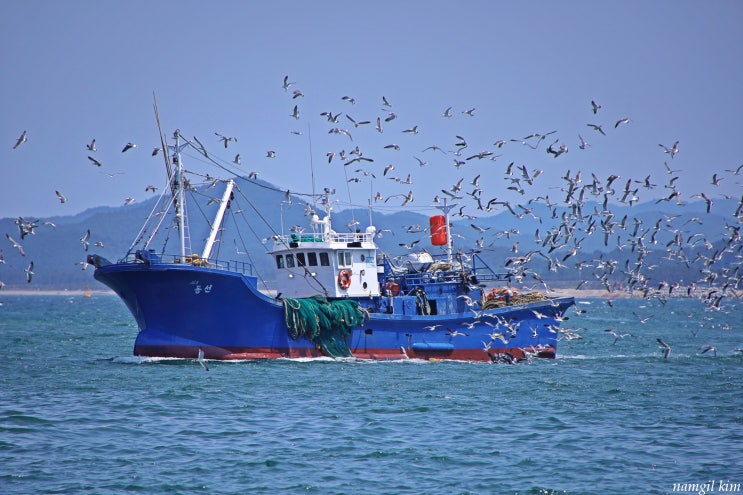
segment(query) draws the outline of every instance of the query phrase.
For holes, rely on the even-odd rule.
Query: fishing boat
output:
[[[307,207],[307,224],[284,233],[282,224],[269,239],[272,244],[263,254],[271,258],[270,273],[261,275],[250,261],[257,253],[236,251],[243,259],[229,259],[214,251],[225,243],[226,215],[242,213],[235,206],[238,200],[248,202],[260,218],[260,209],[245,196],[234,177],[222,180],[200,175],[209,185],[199,190],[183,168],[181,151],[188,146],[208,157],[200,143],[193,143],[175,131],[173,146],[164,142],[168,186],[124,257],[113,263],[98,255],[88,256],[96,279],[111,288],[125,303],[139,326],[133,353],[138,356],[231,360],[321,357],[382,360],[407,359],[512,362],[536,357],[555,358],[560,322],[574,301],[571,297],[551,298],[540,292],[518,293],[507,273],[497,273],[477,253],[454,249],[449,216],[450,204],[438,205],[439,211],[428,220],[431,247],[396,257],[384,253],[377,244],[379,232],[371,222],[364,228],[353,221],[347,232],[334,229],[332,191],[325,188],[321,194],[307,194],[316,208]],[[207,202],[218,206],[202,248],[196,253],[191,244],[193,228],[188,215],[187,196],[215,190],[218,185],[224,190]],[[292,202],[292,195],[286,190],[285,200]],[[155,250],[156,240],[160,239],[163,247]]]

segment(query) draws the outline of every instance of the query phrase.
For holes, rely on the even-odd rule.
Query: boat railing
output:
[[[279,235],[274,238],[275,247],[281,247],[290,246],[294,247],[300,243],[319,243],[323,242],[327,243],[334,242],[350,244],[351,243],[374,242],[374,234],[366,232],[349,233],[339,233],[334,231],[327,233],[293,233],[289,235]]]
[[[500,282],[509,282],[508,274],[496,272],[476,254],[467,255],[468,262],[459,261],[455,263],[449,263],[446,255],[437,255],[431,255],[433,262],[424,264],[418,269],[412,267],[396,266],[385,256],[383,263],[387,277],[396,279],[409,287],[417,285],[427,284],[459,282],[465,280],[470,284],[486,284]]]
[[[213,269],[240,273],[246,275],[253,275],[253,267],[251,263],[233,260],[223,260],[212,258],[201,258],[198,254],[193,254],[184,256],[173,254],[158,254],[151,251],[146,251],[142,250],[127,255],[120,263],[141,263],[153,265],[189,265],[197,267]]]

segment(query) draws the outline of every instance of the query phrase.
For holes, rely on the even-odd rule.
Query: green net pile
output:
[[[363,324],[365,313],[360,309],[357,302],[348,300],[339,300],[329,301],[320,295],[307,298],[284,298],[285,320],[290,336],[295,340],[301,337],[307,337],[322,350],[325,355],[332,357],[351,357],[352,355],[345,339],[353,327]]]
[[[515,305],[526,304],[534,302],[543,301],[548,299],[544,294],[537,292],[528,292],[514,295],[511,299],[510,303],[506,303],[505,299],[498,299],[485,301],[483,305],[483,310]]]

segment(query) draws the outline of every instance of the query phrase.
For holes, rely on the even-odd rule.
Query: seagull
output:
[[[237,142],[237,138],[233,137],[227,137],[215,132],[214,134],[218,136],[220,141],[222,141],[224,145],[224,148],[227,148],[230,141],[234,141]]]
[[[34,274],[33,270],[34,266],[34,265],[33,261],[31,261],[28,266],[28,267],[24,269],[25,274],[26,272],[27,282],[30,283]]]
[[[447,108],[442,115],[443,117],[447,118],[451,118],[452,116],[451,112],[452,108],[451,106]]]
[[[603,135],[606,135],[604,131],[603,130],[601,125],[589,124],[585,124],[589,127],[590,127],[599,132]]]
[[[715,346],[708,345],[705,349],[700,352],[700,354],[704,354],[711,351],[716,358],[716,352],[717,350]]]
[[[446,333],[451,337],[455,337],[460,335],[464,336],[468,336],[468,334],[464,332],[461,332],[457,330],[453,330],[449,328],[448,327]]]
[[[58,191],[55,191],[56,194],[60,201],[60,203],[65,203],[67,200],[67,198]]]
[[[633,336],[629,333],[617,333],[612,329],[606,329],[605,332],[609,333],[615,337],[614,344],[616,344],[616,342],[622,338],[629,336]]]
[[[659,144],[659,145],[662,149],[663,147],[664,153],[672,155],[671,156],[672,159],[678,151],[678,147],[679,141],[675,141],[673,145],[669,148],[663,145],[664,144]]]
[[[240,153],[236,154],[233,160],[233,163],[240,165]]]
[[[291,116],[295,118],[295,119],[299,119],[299,114],[298,105],[295,105],[292,112]],[[225,145],[226,147],[226,144]]]
[[[660,338],[656,338],[657,342],[660,344],[660,348],[662,349],[664,354],[664,358],[667,360],[671,352],[672,348]]]
[[[102,165],[102,163],[94,158],[90,156],[88,156],[88,159],[95,165],[99,167],[103,166]]]
[[[86,251],[88,251],[89,245],[90,233],[90,229],[88,229],[84,235],[80,238],[80,242],[83,244],[85,252]]]
[[[24,130],[20,136],[18,138],[13,148],[14,149],[18,148],[19,146],[27,141],[27,132]]]
[[[289,82],[289,77],[288,75],[284,77],[282,86],[285,91],[287,91],[289,88],[290,87],[296,83],[292,82]]]
[[[121,152],[124,153],[129,150],[136,147],[138,145],[134,144],[136,143],[128,142],[123,148]]]
[[[23,249],[23,247],[8,234],[6,232],[6,238],[10,241],[14,248],[18,249],[18,250],[21,255],[21,256],[25,256],[25,252]]]
[[[593,99],[591,102],[591,103],[593,114],[597,114],[597,111],[602,108],[601,105],[597,104]]]
[[[157,156],[161,149],[160,147],[154,147],[151,153],[151,156]]]
[[[96,139],[92,139],[91,143],[90,144],[86,144],[86,147],[89,151],[94,152],[96,151]]]
[[[209,371],[209,369],[204,359],[204,354],[203,350],[199,347],[198,352],[197,360],[202,367],[203,367],[205,371]]]
[[[616,128],[621,124],[627,124],[631,121],[630,120],[629,118],[622,118],[615,123],[614,128]]]

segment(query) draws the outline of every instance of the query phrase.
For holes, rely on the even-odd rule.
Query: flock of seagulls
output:
[[[533,284],[552,291],[543,274],[580,273],[579,287],[605,290],[609,302],[620,286],[645,298],[664,302],[669,296],[682,295],[698,297],[712,310],[720,310],[725,300],[739,297],[742,283],[740,266],[743,255],[740,227],[743,222],[743,194],[733,211],[717,211],[717,200],[704,191],[682,192],[677,184],[680,170],[671,168],[681,150],[678,139],[670,145],[659,143],[658,164],[663,160],[664,180],[646,177],[624,177],[619,174],[600,175],[568,169],[549,195],[531,193],[531,189],[541,178],[544,170],[505,159],[511,147],[539,152],[560,162],[570,153],[573,141],[580,152],[588,152],[593,139],[611,138],[612,133],[634,124],[628,116],[604,121],[604,105],[592,99],[587,106],[585,127],[565,141],[556,130],[533,132],[521,137],[496,136],[488,149],[474,149],[464,133],[452,132],[451,142],[420,145],[406,165],[404,158],[388,159],[403,148],[394,136],[410,136],[405,143],[425,138],[424,125],[408,121],[385,95],[380,98],[377,114],[360,117],[349,113],[357,108],[358,98],[343,94],[338,103],[346,108],[323,111],[314,117],[327,126],[327,134],[338,136],[338,148],[324,150],[328,166],[340,168],[349,189],[354,184],[372,179],[393,181],[408,191],[386,195],[377,192],[371,196],[374,203],[408,207],[420,201],[407,186],[414,184],[416,173],[436,173],[432,169],[447,161],[460,178],[423,201],[427,204],[458,203],[450,219],[465,219],[478,239],[463,241],[480,252],[492,250],[497,243],[517,236],[503,265],[512,283]],[[727,220],[720,239],[706,239],[679,215],[659,214],[657,220],[649,225],[638,216],[614,212],[615,206],[632,207],[650,190],[663,203],[681,208],[695,198],[705,203],[705,214],[724,216]],[[654,275],[659,251],[665,262],[698,269],[699,279],[684,282],[659,280]],[[307,117],[301,108],[305,95],[287,75],[280,84],[289,99],[287,116],[295,121]],[[623,253],[623,259],[610,259],[607,255],[585,252],[582,243],[594,234],[603,239],[603,247]],[[445,106],[439,117],[455,123],[456,117],[477,119],[476,108]],[[524,218],[540,222],[529,249],[517,226]],[[740,176],[743,164],[711,175],[711,188]],[[477,220],[495,213],[504,213],[510,228],[498,230]],[[362,149],[361,142],[366,133],[390,139],[379,149]],[[504,185],[496,195],[486,193],[481,177],[501,177]],[[95,138],[85,145],[89,162],[99,168],[105,165],[94,156],[98,150]],[[214,132],[215,140],[225,150],[239,141],[237,137]],[[19,217],[20,240],[37,226]],[[633,335],[613,329],[605,330],[617,342]],[[405,250],[416,249],[420,239],[396,243]],[[237,168],[243,163],[239,152],[224,162]],[[24,130],[12,146],[15,150],[29,141]],[[89,230],[79,238],[85,251],[91,244]],[[282,150],[268,149],[264,158],[275,159]],[[128,153],[138,145],[127,141],[120,153]],[[23,246],[6,233],[11,245],[22,253]],[[244,172],[249,181],[258,178],[259,170]],[[24,270],[30,284],[34,272],[32,263]],[[565,338],[577,338],[576,329],[565,329]],[[474,163],[489,163],[488,169],[471,170]],[[210,156],[197,137],[193,137],[205,158]],[[670,354],[670,346],[659,339],[666,359]],[[426,228],[412,230],[403,225],[406,234],[416,231],[426,236]],[[68,202],[64,194],[55,190],[61,204]],[[309,215],[314,211],[308,203],[306,210]],[[155,146],[152,157],[162,150]],[[155,186],[148,186],[147,191],[155,192]],[[716,349],[703,352],[716,354]]]

